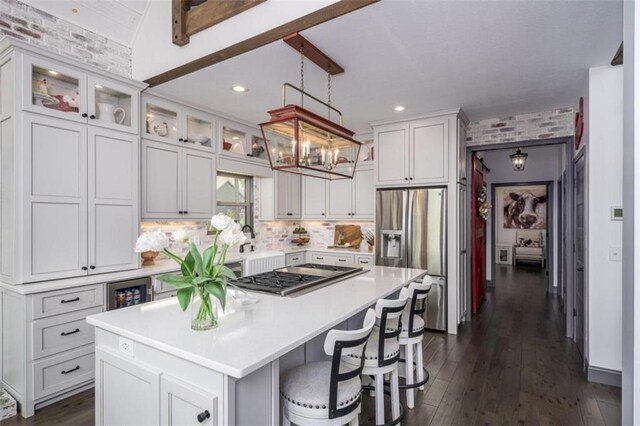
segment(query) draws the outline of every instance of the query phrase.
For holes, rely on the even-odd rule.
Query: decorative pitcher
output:
[[[122,124],[126,117],[126,113],[124,109],[120,107],[116,107],[115,105],[107,103],[97,103],[99,115],[98,116],[100,120],[112,123]],[[120,118],[116,119],[116,114],[121,114]]]

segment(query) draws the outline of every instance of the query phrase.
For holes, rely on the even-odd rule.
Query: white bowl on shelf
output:
[[[210,138],[205,135],[201,134],[194,134],[190,136],[189,135],[188,140],[189,140],[199,144],[203,145],[209,142]]]

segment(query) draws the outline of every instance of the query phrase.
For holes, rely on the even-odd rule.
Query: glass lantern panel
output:
[[[187,114],[186,116],[187,134],[187,138],[188,142],[211,148],[212,144],[214,127],[212,122]]]
[[[157,137],[176,140],[177,138],[178,113],[161,107],[149,102],[146,105],[146,134],[152,135]]]
[[[254,158],[262,159],[267,160],[266,146],[264,140],[265,139],[256,136],[252,136],[251,145],[251,153]]]
[[[131,123],[132,113],[131,109],[132,105],[132,97],[130,93],[125,93],[96,83],[93,88],[95,95],[95,100],[96,104],[95,108],[97,120],[114,124],[119,124],[124,126],[131,127]]]
[[[80,83],[78,79],[64,74],[53,69],[47,69],[34,65],[32,68],[32,104],[62,112],[71,113],[78,113],[80,104]]]
[[[352,166],[355,164],[359,154],[360,144],[351,140],[343,138],[323,129],[304,121],[300,121],[300,153],[298,165],[302,166],[315,168],[324,171],[334,171],[338,173],[352,175]]]
[[[266,146],[271,157],[273,167],[294,166],[295,162],[296,143],[295,136],[295,120],[284,121],[262,125],[263,133],[266,139]]]
[[[223,150],[224,152],[242,155],[246,155],[246,133],[227,127],[223,127]]]

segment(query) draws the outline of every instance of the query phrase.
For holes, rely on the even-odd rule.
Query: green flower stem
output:
[[[167,255],[173,259],[175,261],[182,267],[184,265],[187,270],[188,271],[191,278],[195,278],[194,274],[193,276],[193,271],[189,268],[188,264],[185,264],[183,260],[179,257],[167,249],[165,248],[162,252]]]

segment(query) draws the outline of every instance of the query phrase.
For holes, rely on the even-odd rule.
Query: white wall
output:
[[[588,292],[588,358],[589,366],[621,371],[622,325],[622,262],[610,259],[610,249],[622,247],[622,221],[611,221],[610,216],[611,206],[622,206],[622,164],[623,156],[622,149],[623,101],[622,97],[623,71],[622,66],[612,67],[607,66],[589,69],[589,121],[585,124],[589,127],[588,152],[588,260],[587,268]]]
[[[514,171],[509,156],[515,150],[507,149],[481,152],[486,164],[492,171],[484,175],[489,195],[489,202],[492,207],[491,214],[495,215],[496,202],[492,198],[491,185],[500,183],[519,183],[549,181],[553,181],[553,212],[549,214],[552,218],[553,235],[558,235],[559,218],[558,213],[558,193],[557,182],[564,169],[564,145],[551,145],[522,148],[528,155],[524,171]],[[492,280],[492,257],[493,231],[490,220],[487,224],[487,279]],[[557,276],[558,264],[554,261],[553,282],[557,285]],[[557,241],[554,237],[554,254],[558,253]],[[508,241],[497,241],[506,243]]]

